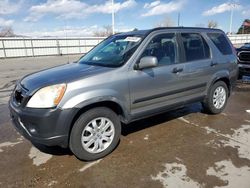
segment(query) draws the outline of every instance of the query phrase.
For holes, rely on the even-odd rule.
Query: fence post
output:
[[[26,48],[25,38],[23,36],[23,43],[25,51],[25,57],[28,57],[27,46]]]
[[[87,52],[87,47],[86,44],[87,46],[86,41],[87,41],[85,37],[84,42],[84,54],[88,53]]]
[[[2,43],[4,55],[4,58],[8,57],[6,55],[5,45],[4,44],[4,40],[2,38]]]
[[[34,58],[34,50],[33,43],[33,39],[31,39],[31,45],[32,55]]]
[[[82,39],[78,39],[79,49],[79,55],[81,53],[80,40]]]
[[[58,54],[59,55],[61,55],[59,41],[57,37],[56,42]]]

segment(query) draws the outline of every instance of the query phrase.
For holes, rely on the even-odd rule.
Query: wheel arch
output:
[[[232,88],[231,83],[229,77],[225,76],[221,77],[219,77],[215,78],[210,86],[210,87],[214,85],[215,83],[219,81],[223,81],[227,86],[228,90],[228,96],[232,95],[231,94],[231,86]]]
[[[69,132],[68,135],[72,134],[71,133],[72,128],[77,119],[85,112],[91,109],[99,107],[105,107],[110,109],[114,111],[119,117],[121,122],[126,123],[129,121],[129,116],[127,112],[124,108],[123,106],[118,103],[114,101],[108,100],[103,100],[105,101],[101,101],[85,104],[80,103],[77,107],[75,112],[73,116],[74,116],[70,124]]]

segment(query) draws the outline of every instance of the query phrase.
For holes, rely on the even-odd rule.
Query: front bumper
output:
[[[10,114],[13,124],[18,131],[26,138],[32,142],[41,144],[49,146],[56,146],[56,145],[64,147],[68,147],[68,141],[71,125],[74,115],[72,109],[63,110],[59,108],[51,109],[37,109],[22,107],[18,107],[12,99],[9,103]]]
[[[244,64],[240,63],[238,64],[239,70],[239,74],[242,75],[250,76],[250,63],[248,64]]]

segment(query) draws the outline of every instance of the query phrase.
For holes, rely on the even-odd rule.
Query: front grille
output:
[[[239,61],[243,62],[250,63],[250,50],[249,52],[247,51],[242,51],[241,53],[240,51],[238,55]]]
[[[25,99],[26,93],[27,91],[22,87],[18,84],[15,89],[13,97],[14,97],[14,101],[19,105],[23,103]]]

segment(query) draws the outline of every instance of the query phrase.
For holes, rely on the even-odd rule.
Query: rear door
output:
[[[212,56],[211,50],[205,38],[206,36],[205,34],[188,32],[182,32],[180,34],[182,54],[183,54],[183,63],[185,64],[185,68],[183,74],[185,82],[187,88],[186,99],[191,100],[201,98],[205,95],[207,85],[210,80],[216,66],[212,60],[211,56]]]

